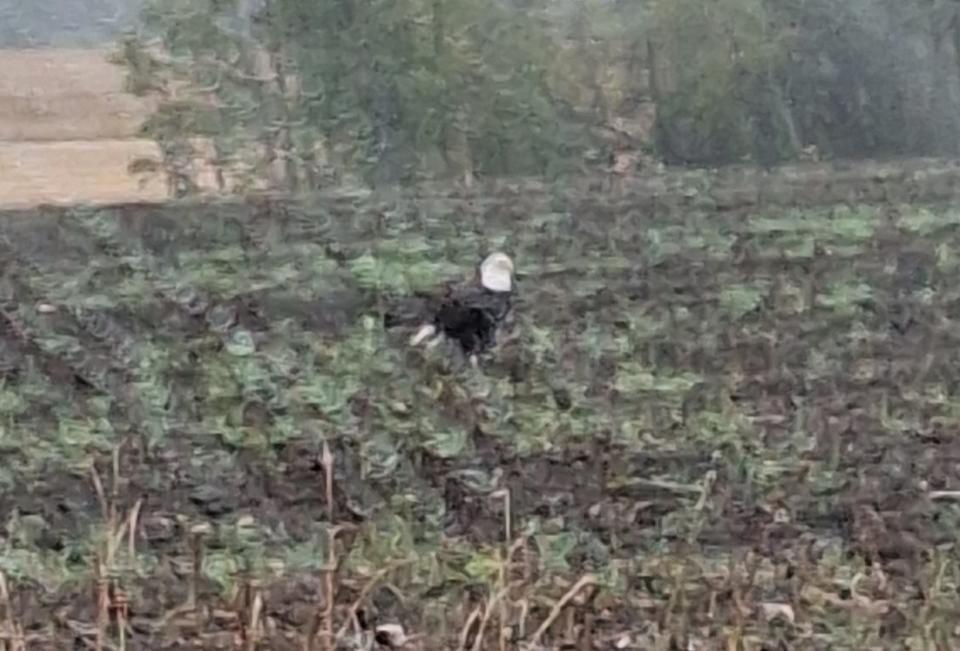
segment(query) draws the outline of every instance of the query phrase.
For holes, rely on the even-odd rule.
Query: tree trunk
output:
[[[658,60],[655,46],[652,39],[648,38],[646,42],[647,64],[650,93],[656,107],[653,128],[654,142],[660,156],[665,161],[676,157],[673,152],[671,137],[669,128],[664,117],[664,100],[657,67]]]
[[[218,192],[223,193],[226,189],[226,183],[224,171],[224,166],[227,160],[222,147],[215,137],[213,143],[215,160],[213,162],[215,179],[217,186]]]
[[[467,127],[468,121],[463,105],[459,105],[451,112],[445,105],[439,108],[442,124],[441,148],[447,174],[460,178],[467,187],[472,186],[473,174]],[[445,52],[446,27],[444,12],[444,0],[433,0],[433,33],[435,60],[439,61]]]
[[[275,78],[277,102],[282,114],[281,123],[278,130],[278,145],[283,157],[284,182],[285,190],[296,193],[299,189],[299,177],[292,132],[292,119],[289,94],[290,90],[287,81],[287,72],[282,53],[276,49],[270,52],[272,67]]]
[[[580,55],[583,59],[587,69],[587,75],[586,84],[593,95],[592,110],[599,119],[600,123],[606,125],[610,122],[609,108],[603,88],[599,80],[600,65],[593,55],[593,49],[589,41],[589,16],[585,1],[581,0],[574,18],[574,37],[578,45]]]
[[[791,149],[791,157],[797,157],[803,148],[803,143],[799,133],[793,113],[784,96],[783,90],[772,71],[768,67],[766,76],[769,90],[774,106],[774,109],[778,115],[786,132]]]
[[[433,48],[438,61],[444,50],[445,28],[445,22],[443,0],[433,0],[432,8],[433,16]]]

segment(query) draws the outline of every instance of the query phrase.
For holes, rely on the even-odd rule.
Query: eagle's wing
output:
[[[427,295],[415,295],[388,301],[383,318],[385,328],[404,327],[413,327],[432,320],[439,306],[439,302],[435,296]]]
[[[497,331],[510,312],[510,293],[497,293],[475,286],[462,286],[452,293],[443,304],[437,314],[436,326],[448,336],[459,341],[466,352],[483,352],[495,344]]]
[[[498,324],[506,319],[512,308],[512,293],[504,292],[492,292],[481,287],[472,286],[461,289],[456,295],[457,302],[465,307],[483,312],[484,316],[494,324]]]
[[[491,292],[475,282],[458,285],[448,284],[431,294],[423,294],[395,300],[389,303],[384,315],[385,328],[403,327],[418,328],[410,338],[410,344],[416,346],[442,332],[449,338],[456,340],[468,351],[483,352],[495,343],[497,329],[507,319],[511,309],[511,293]]]
[[[409,337],[409,344],[416,346],[437,334],[438,330],[438,315],[443,306],[447,303],[451,290],[448,284],[432,293],[420,293],[390,301],[384,314],[384,327],[388,329],[398,327],[417,328],[416,332]]]

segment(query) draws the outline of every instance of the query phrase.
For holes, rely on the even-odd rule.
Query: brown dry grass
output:
[[[135,139],[137,129],[151,110],[151,103],[123,92],[123,70],[107,61],[107,50],[61,49],[37,49],[33,50],[0,50],[0,176],[0,207],[18,207],[49,203],[96,203],[143,200],[163,200],[166,196],[165,183],[159,175],[150,178],[134,177],[127,170],[127,165],[136,158],[157,155],[156,145],[149,141]]]
[[[122,139],[134,137],[139,126],[152,108],[151,102],[123,92],[124,69],[107,62],[107,50],[40,49],[36,50],[0,50],[0,68],[4,71],[0,78],[0,140],[63,140]]]
[[[144,178],[131,175],[127,170],[127,165],[136,158],[159,155],[156,145],[152,141],[138,140],[87,140],[56,142],[0,142],[0,207],[27,207],[39,204],[107,203],[138,200],[161,201],[167,197],[164,179],[160,175]]]

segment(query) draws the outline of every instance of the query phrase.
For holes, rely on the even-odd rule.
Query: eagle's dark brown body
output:
[[[406,325],[421,325],[432,324],[436,331],[459,344],[465,354],[469,355],[486,353],[496,342],[497,331],[508,317],[512,306],[512,293],[491,291],[481,286],[472,285],[450,288],[440,295],[429,297],[422,296],[396,306],[385,315],[384,323],[387,328]]]
[[[455,294],[441,304],[434,319],[434,326],[447,337],[458,342],[467,355],[484,353],[495,344],[497,331],[501,324],[506,319],[511,307],[511,293],[493,292],[481,287]]]

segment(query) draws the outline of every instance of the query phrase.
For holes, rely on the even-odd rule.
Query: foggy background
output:
[[[0,47],[11,48],[109,46],[125,34],[135,33],[118,57],[130,75],[130,90],[160,99],[162,117],[145,127],[145,134],[166,142],[168,167],[186,167],[172,159],[196,156],[196,149],[171,142],[173,132],[210,139],[216,160],[236,163],[251,141],[262,143],[267,122],[275,134],[263,161],[241,163],[258,169],[287,167],[273,172],[281,185],[319,185],[324,166],[361,169],[368,180],[400,181],[426,177],[550,175],[618,163],[617,155],[632,151],[642,163],[693,166],[748,163],[767,167],[787,161],[957,155],[960,141],[960,3],[943,0],[833,2],[826,0],[681,0],[669,3],[588,0],[556,2],[506,0],[481,7],[459,2],[353,3],[355,16],[330,14],[352,3],[317,3],[311,13],[291,2],[184,2],[149,0],[0,0]],[[222,74],[216,68],[228,59],[250,81],[264,65],[283,71],[285,88],[216,86],[221,110],[184,124],[183,94],[174,107],[157,89],[175,83],[204,88]],[[164,70],[159,58],[145,68],[149,43],[197,60],[191,72]],[[286,107],[263,108],[257,127],[251,102],[286,93]]]
[[[100,45],[114,37],[124,28],[134,24],[144,0],[55,0],[47,2],[38,2],[31,0],[0,0],[0,47],[7,48],[42,47],[76,47]]]
[[[0,304],[0,651],[51,649],[417,649],[732,649],[960,649],[960,345],[960,209],[960,0],[0,0]],[[474,366],[452,335],[418,349],[409,344],[421,325],[439,323],[451,297],[477,297],[478,265],[493,250],[511,256],[517,281],[513,313],[501,322],[496,346]]]

